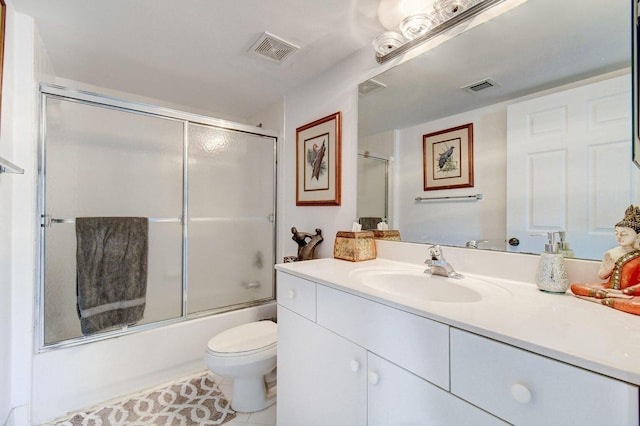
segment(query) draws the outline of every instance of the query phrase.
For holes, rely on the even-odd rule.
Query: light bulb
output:
[[[438,21],[432,15],[424,13],[417,13],[409,16],[402,20],[400,27],[401,32],[406,39],[412,40],[425,34],[437,25]]]
[[[402,0],[400,8],[405,17],[411,15],[423,12],[431,12],[434,4],[434,0]]]
[[[401,21],[408,16],[423,12],[430,13],[433,11],[433,5],[435,0],[381,0],[378,9],[378,18],[381,24],[388,30],[395,30],[398,28]]]
[[[473,5],[473,3],[478,3],[471,0],[436,0],[433,7],[439,15],[441,20],[445,21],[449,19],[467,9]]]
[[[388,31],[381,34],[374,39],[373,43],[375,50],[378,55],[382,56],[390,52],[400,46],[404,44],[406,41],[401,34],[393,31]]]

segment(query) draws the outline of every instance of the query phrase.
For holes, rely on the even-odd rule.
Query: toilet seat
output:
[[[277,343],[277,325],[271,321],[258,321],[234,327],[220,333],[209,340],[207,347],[207,353],[214,356],[223,357],[244,356],[259,352],[268,350],[276,347]]]

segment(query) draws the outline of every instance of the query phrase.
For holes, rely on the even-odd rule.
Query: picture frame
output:
[[[439,190],[470,187],[474,187],[473,152],[473,122],[459,126],[423,135],[423,167],[424,191]]]
[[[337,112],[307,124],[296,129],[296,206],[339,206],[341,202],[341,112]]]

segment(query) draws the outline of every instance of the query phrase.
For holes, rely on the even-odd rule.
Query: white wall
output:
[[[294,255],[297,251],[297,247],[291,239],[290,227],[294,226],[301,231],[311,232],[316,228],[321,228],[324,240],[315,251],[315,257],[332,257],[334,240],[337,230],[351,230],[351,224],[356,220],[357,162],[358,140],[357,141],[358,97],[357,84],[388,68],[390,65],[380,66],[376,64],[373,49],[368,46],[314,80],[288,93],[285,98],[285,119],[284,144],[280,166],[282,175],[279,190],[283,213],[280,222],[281,231],[278,242],[284,255]],[[341,206],[296,206],[296,128],[339,111],[342,113],[342,199]]]
[[[395,141],[396,135],[394,130],[392,130],[359,138],[359,152],[367,151],[372,155],[387,158],[393,157],[395,154]]]
[[[247,119],[247,124],[256,126],[260,126],[263,128],[281,132],[284,125],[284,101],[280,100],[259,113]],[[281,134],[279,138],[281,140]]]
[[[396,218],[403,240],[417,242],[446,242],[453,245],[463,245],[470,240],[489,240],[481,247],[488,248],[504,249],[506,226],[506,132],[507,103],[502,103],[433,121],[398,131],[397,182],[397,203]],[[468,123],[473,124],[474,187],[435,191],[423,191],[423,135]],[[477,193],[483,194],[483,199],[479,201],[470,199],[456,200],[414,202],[415,197],[432,197],[468,195]],[[461,209],[466,217],[474,217],[473,221],[459,221]],[[428,226],[434,223],[438,226]]]
[[[31,378],[31,366],[34,294],[35,249],[35,177],[37,173],[35,157],[35,94],[34,90],[35,32],[32,19],[15,12],[9,3],[7,18],[7,43],[5,70],[7,77],[7,92],[2,95],[8,106],[8,114],[2,116],[12,127],[8,135],[3,128],[1,143],[12,147],[12,161],[25,169],[24,175],[12,176],[13,192],[10,203],[11,213],[11,338],[7,341],[11,341],[11,395],[10,402],[14,412],[8,424],[27,424]]]
[[[327,93],[325,84],[316,84],[286,97],[285,108],[286,125],[285,130],[285,147],[280,165],[282,174],[282,182],[280,194],[284,209],[282,220],[280,224],[281,232],[279,244],[285,256],[297,254],[297,244],[291,240],[291,234],[285,232],[294,226],[300,231],[313,233],[315,228],[321,228],[324,241],[316,248],[315,257],[331,257],[333,253],[333,239],[338,230],[351,230],[350,224],[356,219],[356,177],[357,132],[354,124],[357,119],[357,91],[352,87],[337,88],[333,93]],[[342,141],[341,148],[342,162],[341,173],[342,177],[341,198],[341,206],[310,206],[296,207],[296,128],[339,111],[342,113]],[[327,83],[331,86],[331,77]]]
[[[12,217],[13,191],[15,184],[15,179],[19,179],[23,176],[11,174],[0,174],[0,199],[2,203],[0,210],[0,295],[0,342],[10,342],[11,338],[12,264],[13,260],[12,251]],[[0,156],[5,158],[15,163],[12,134],[14,127],[12,121],[14,114],[13,95],[14,74],[12,71],[14,64],[13,56],[15,51],[13,44],[16,40],[13,36],[14,20],[14,11],[10,3],[7,8],[7,39],[5,43],[5,50],[3,88],[3,99],[0,132]],[[12,407],[11,400],[11,345],[0,345],[0,424],[4,424]]]

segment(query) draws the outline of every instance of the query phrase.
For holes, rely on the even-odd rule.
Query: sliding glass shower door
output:
[[[192,122],[189,115],[158,109],[161,114],[154,113],[155,108],[91,95],[76,97],[58,89],[55,94],[43,92],[43,127],[40,160],[40,183],[41,249],[39,303],[40,348],[99,338],[101,334],[83,337],[77,309],[76,217],[143,217],[149,219],[146,303],[143,319],[131,327],[143,328],[260,303],[274,298],[275,190],[275,137]],[[130,326],[119,330],[108,330],[107,335],[133,331]]]
[[[143,320],[139,324],[146,324],[182,316],[182,228],[183,190],[182,141],[184,124],[179,121],[47,96],[46,103],[45,185],[44,258],[44,343],[49,344],[82,336],[76,308],[76,244],[75,217],[138,216],[149,218],[149,241],[147,299]]]
[[[189,124],[188,131],[189,234],[188,307],[189,314],[237,304],[249,300],[258,300],[270,297],[273,291],[274,227],[274,145],[266,142],[262,136],[245,134],[203,125]]]

